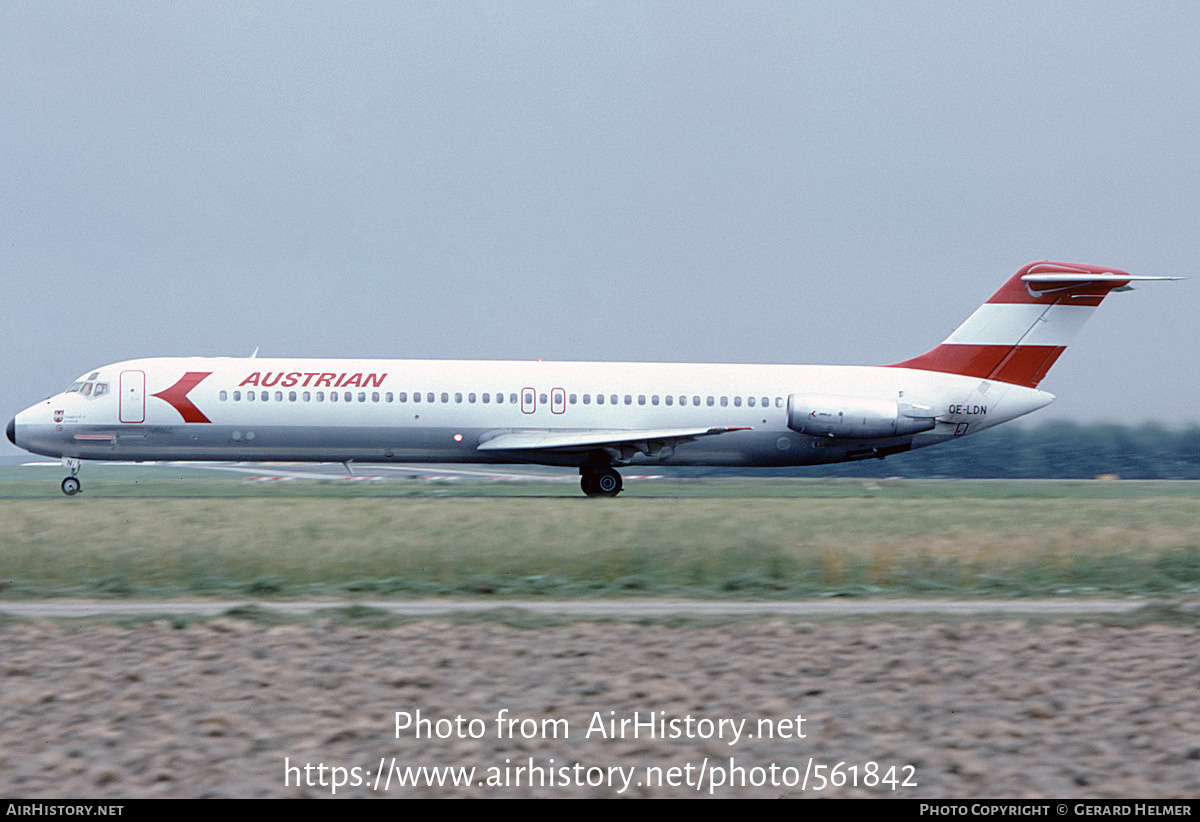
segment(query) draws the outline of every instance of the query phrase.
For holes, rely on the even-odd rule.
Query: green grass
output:
[[[85,494],[69,499],[58,493],[55,469],[0,470],[0,596],[290,596],[322,594],[359,598],[444,594],[490,596],[591,596],[632,594],[757,597],[849,595],[1105,595],[1168,596],[1200,592],[1200,483],[957,481],[690,481],[630,483],[618,499],[584,499],[572,483],[357,484],[298,482],[266,486],[193,469],[97,467],[88,474]]]
[[[519,471],[539,471],[551,477],[566,477],[565,481],[527,482],[486,482],[469,480],[425,482],[390,479],[386,481],[353,481],[349,475],[331,474],[328,480],[294,480],[266,483],[251,481],[253,474],[236,474],[191,466],[86,464],[80,474],[85,490],[77,500],[119,497],[154,498],[265,498],[276,499],[489,496],[508,498],[525,496],[578,498],[581,494],[574,469],[521,466]],[[756,476],[743,478],[662,479],[653,481],[627,481],[619,499],[637,498],[901,498],[963,499],[983,496],[990,499],[1017,498],[1070,498],[1126,500],[1154,497],[1200,497],[1200,482],[1135,480],[1109,482],[1090,480],[932,480],[836,478],[800,479]],[[0,466],[0,499],[63,499],[58,484],[66,472],[55,465],[32,467]],[[356,468],[360,476],[373,474],[368,466]],[[260,475],[271,476],[270,465],[263,465]],[[650,472],[654,469],[625,469],[625,473]]]

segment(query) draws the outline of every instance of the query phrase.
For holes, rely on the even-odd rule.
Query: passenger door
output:
[[[121,371],[119,383],[119,419],[121,423],[143,423],[145,419],[145,376],[144,371],[138,370]]]

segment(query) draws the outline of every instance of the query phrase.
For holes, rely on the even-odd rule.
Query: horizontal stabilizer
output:
[[[1125,273],[1074,273],[1057,272],[1053,273],[1033,273],[1022,275],[1021,280],[1026,283],[1031,295],[1037,297],[1050,292],[1084,288],[1090,284],[1101,287],[1105,290],[1120,291],[1132,290],[1128,283],[1132,281],[1174,281],[1186,278],[1173,276],[1132,275]]]
[[[1032,273],[1021,276],[1024,282],[1067,282],[1071,283],[1090,282],[1124,282],[1134,280],[1165,280],[1172,281],[1184,279],[1184,277],[1170,276],[1118,274],[1110,273],[1089,274],[1073,273]]]

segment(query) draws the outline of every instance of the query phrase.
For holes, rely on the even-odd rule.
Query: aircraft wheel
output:
[[[622,479],[618,472],[608,467],[593,470],[583,469],[581,476],[581,488],[588,497],[600,496],[616,496],[622,489]]]
[[[596,474],[594,482],[597,494],[607,496],[616,496],[622,489],[622,480],[620,475],[614,470],[610,469],[606,469]]]
[[[61,488],[63,493],[69,496],[73,496],[81,491],[81,483],[76,477],[71,476],[64,479],[61,484]]]

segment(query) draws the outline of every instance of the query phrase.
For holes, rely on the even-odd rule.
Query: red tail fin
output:
[[[1175,279],[1167,277],[1138,277],[1117,269],[1088,265],[1045,261],[1028,264],[1015,274],[940,345],[924,354],[891,366],[965,375],[1036,387],[1078,331],[1109,292],[1128,289],[1130,280]]]

